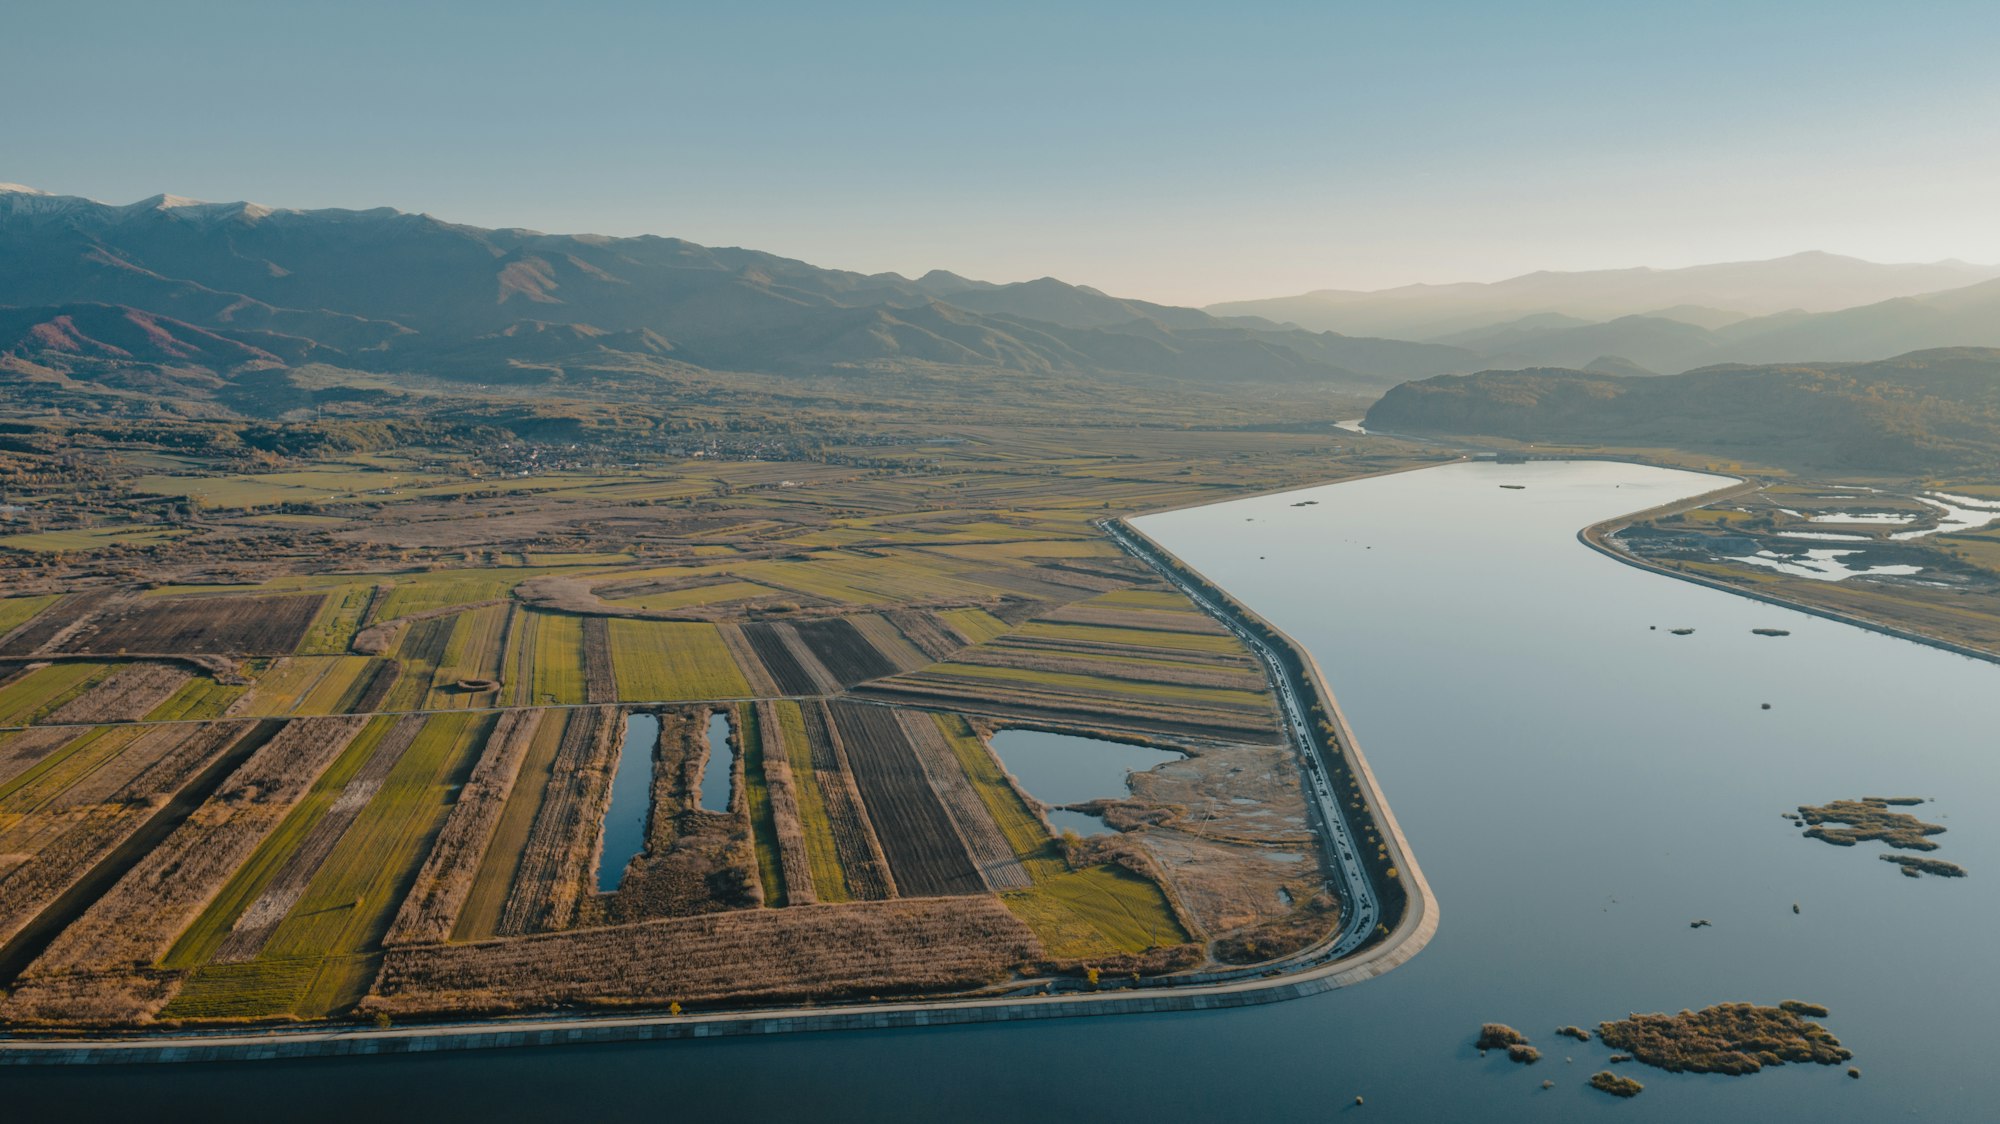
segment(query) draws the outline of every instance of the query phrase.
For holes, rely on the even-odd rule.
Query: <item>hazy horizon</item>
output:
[[[2000,8],[1947,2],[1894,11],[1861,4],[1773,3],[1634,12],[1561,2],[1504,10],[1450,3],[1393,13],[1278,3],[1244,15],[1179,5],[1018,8],[974,14],[879,2],[835,11],[806,6],[685,12],[609,2],[556,12],[509,5],[399,7],[364,3],[302,14],[231,2],[172,7],[110,3],[21,10],[0,56],[7,150],[34,158],[0,178],[117,203],[164,192],[297,208],[392,206],[474,225],[624,235],[651,233],[760,249],[842,269],[918,276],[933,268],[1000,282],[1052,276],[1124,296],[1189,306],[1334,289],[1500,279],[1532,272],[1761,260],[1813,249],[1883,262],[2000,261],[2000,225],[1989,196],[2000,175],[2000,82],[1985,63],[2000,34]],[[42,46],[82,36],[91,48],[89,81],[76,81],[72,56]]]

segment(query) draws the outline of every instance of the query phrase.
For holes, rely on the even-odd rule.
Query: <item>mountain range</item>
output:
[[[1873,360],[1927,347],[2000,345],[2000,270],[1957,262],[1888,266],[1824,254],[1679,269],[1534,274],[1490,285],[1440,285],[1186,308],[1128,299],[1050,278],[998,285],[936,269],[917,278],[830,269],[769,253],[652,236],[612,237],[479,228],[388,208],[295,210],[158,195],[123,207],[0,184],[0,368],[17,377],[0,390],[49,408],[268,411],[298,405],[305,368],[366,372],[377,387],[428,379],[564,394],[633,389],[699,372],[851,377],[901,373],[976,393],[982,371],[1027,385],[1195,387],[1217,392],[1252,384],[1371,397],[1402,381],[1499,368],[1575,368],[1631,378],[1723,363]]]
[[[194,385],[190,368],[230,382],[242,372],[317,365],[498,383],[576,385],[609,363],[652,370],[832,374],[888,370],[998,370],[1069,379],[1111,375],[1200,383],[1267,382],[1373,394],[1402,379],[1477,368],[1481,356],[1449,345],[1357,338],[1120,299],[1051,278],[1002,286],[937,271],[916,279],[827,269],[768,253],[654,237],[619,238],[472,227],[394,210],[279,210],[246,203],[210,204],[164,194],[123,207],[5,185],[0,196],[0,361],[18,374],[103,384],[132,381],[135,366]]]

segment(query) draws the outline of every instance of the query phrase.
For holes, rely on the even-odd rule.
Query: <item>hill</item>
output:
[[[1437,377],[1392,388],[1367,414],[1368,428],[1390,433],[1494,436],[1518,441],[1674,447],[1772,464],[1927,474],[2000,462],[2000,349],[1957,348],[1920,351],[1877,363],[1722,366],[1655,378],[1627,378],[1595,372],[1544,368]]]

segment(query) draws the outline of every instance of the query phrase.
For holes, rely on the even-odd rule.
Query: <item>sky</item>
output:
[[[1823,250],[1886,261],[2000,258],[2000,2],[1703,2],[1093,3],[521,3],[5,2],[0,7],[0,180],[121,203],[161,192],[289,207],[386,205],[477,225],[622,235],[652,233],[766,250],[832,267],[917,275],[936,267],[995,282],[1051,275],[1125,296],[1182,304],[1422,282],[1493,280],[1534,270],[1682,265]]]

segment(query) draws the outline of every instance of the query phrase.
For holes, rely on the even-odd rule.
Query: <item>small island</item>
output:
[[[1621,1098],[1630,1098],[1638,1095],[1645,1088],[1641,1083],[1633,1079],[1607,1071],[1600,1071],[1591,1076],[1589,1083],[1591,1087]]]
[[[1850,1061],[1852,1056],[1826,1028],[1808,1019],[1827,1015],[1827,1009],[1820,1005],[1788,1000],[1774,1007],[1743,1003],[1727,1003],[1677,1014],[1634,1014],[1623,1020],[1601,1023],[1597,1034],[1606,1045],[1627,1053],[1642,1063],[1671,1072],[1691,1072],[1742,1075],[1789,1062],[1834,1065]]]

